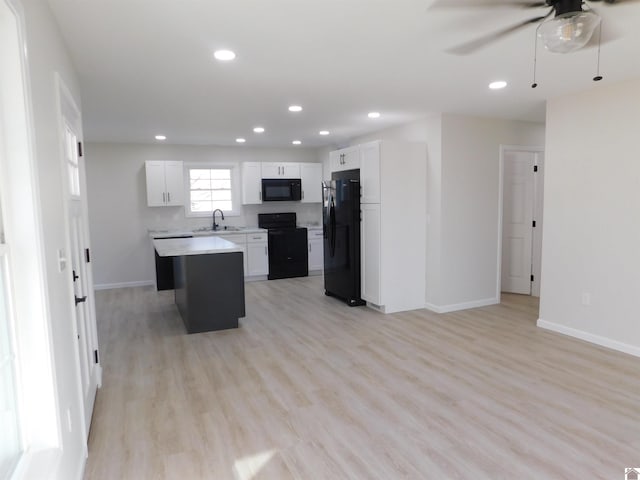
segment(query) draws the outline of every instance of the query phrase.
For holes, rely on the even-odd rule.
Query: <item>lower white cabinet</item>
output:
[[[251,276],[268,275],[269,268],[268,263],[268,240],[267,233],[246,234],[247,247],[245,276]]]
[[[376,305],[383,305],[384,303],[381,297],[381,227],[380,204],[361,204],[361,298]]]
[[[307,237],[308,239],[308,270],[311,271],[323,270],[324,266],[323,243],[323,232],[322,227],[318,229],[308,229]]]
[[[246,276],[248,275],[247,244],[247,235],[243,234],[225,234],[222,238],[229,241],[239,245],[243,247],[243,259],[244,275]]]

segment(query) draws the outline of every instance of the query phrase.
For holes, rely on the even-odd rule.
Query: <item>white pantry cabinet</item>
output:
[[[262,177],[261,170],[261,162],[243,162],[241,167],[242,187],[242,204],[262,204],[262,186],[261,181]]]
[[[268,259],[268,238],[267,233],[254,233],[246,235],[247,247],[247,268],[245,271],[245,276],[251,276],[268,275],[269,270]]]
[[[321,203],[323,195],[322,188],[322,164],[318,163],[301,163],[300,167],[302,196],[301,203]]]
[[[380,203],[381,192],[380,189],[380,157],[381,141],[375,141],[359,145],[360,163],[361,203]]]
[[[348,170],[360,168],[360,154],[358,145],[353,147],[349,147],[335,151],[330,153],[330,162],[331,172]]]
[[[183,206],[184,202],[184,179],[183,162],[179,161],[145,161],[145,167],[147,190],[147,203],[149,207],[164,206]]]
[[[300,178],[300,163],[288,163],[262,162],[262,178],[269,179],[277,178],[292,179]]]
[[[381,247],[380,243],[381,237],[381,231],[380,204],[361,204],[361,298],[376,305],[384,305],[384,301],[381,294],[381,280],[382,276],[381,267]]]
[[[322,226],[317,228],[307,228],[308,248],[308,271],[314,271],[323,270],[324,266],[323,237],[324,239]]]

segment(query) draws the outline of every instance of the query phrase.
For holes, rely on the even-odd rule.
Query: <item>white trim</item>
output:
[[[539,318],[536,325],[540,328],[552,331],[608,348],[635,356],[640,358],[640,347],[597,335],[584,331],[576,329],[552,322]]]
[[[7,96],[6,108],[15,109],[6,136],[11,138],[10,149],[3,166],[2,205],[6,231],[7,243],[12,246],[11,273],[13,282],[12,303],[19,328],[16,328],[19,396],[23,442],[26,451],[57,447],[62,444],[59,410],[58,382],[56,376],[51,317],[41,212],[41,207],[35,146],[35,134],[24,14],[21,4],[18,0],[5,0],[5,4],[14,16],[17,33],[17,48],[15,53],[20,64],[18,68],[10,67],[9,74],[19,76],[1,84],[12,92],[1,94]],[[14,29],[2,32],[14,37]],[[9,61],[13,57],[0,55]]]
[[[239,162],[221,162],[209,161],[205,162],[183,162],[184,174],[184,209],[186,218],[210,218],[213,212],[190,212],[190,186],[189,169],[227,169],[231,170],[231,192],[233,209],[230,211],[224,211],[225,217],[233,217],[240,216],[242,212],[241,174]]]
[[[544,147],[538,146],[529,146],[507,145],[501,144],[499,147],[499,161],[498,214],[497,251],[497,255],[496,259],[497,263],[496,292],[496,298],[501,299],[501,284],[502,262],[502,246],[503,224],[504,192],[504,155],[505,151],[523,151],[535,153],[544,153]]]
[[[98,291],[99,290],[105,290],[123,288],[128,288],[146,286],[155,286],[155,280],[148,280],[146,281],[120,282],[121,283],[96,284],[94,284],[94,290]]]
[[[447,313],[456,311],[469,309],[481,307],[498,304],[501,302],[499,297],[494,298],[490,298],[455,304],[440,306],[433,304],[429,303],[425,304],[425,308],[436,313]]]

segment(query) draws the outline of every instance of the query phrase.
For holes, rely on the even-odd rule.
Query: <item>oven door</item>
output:
[[[301,179],[262,179],[262,201],[297,201],[301,200]]]

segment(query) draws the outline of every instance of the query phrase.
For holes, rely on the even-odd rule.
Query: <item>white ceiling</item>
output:
[[[431,0],[49,0],[80,78],[85,140],[96,141],[150,143],[156,133],[164,133],[172,144],[232,145],[237,137],[247,138],[246,146],[287,146],[295,139],[302,140],[303,146],[340,145],[350,138],[441,111],[526,120],[544,121],[544,99],[593,87],[598,49],[592,48],[566,55],[550,54],[539,47],[537,79],[540,87],[531,90],[535,29],[534,24],[466,57],[446,53],[445,49],[545,12],[544,8],[532,11],[520,8],[430,8]],[[600,3],[595,4],[604,19],[602,33],[612,39],[602,46],[601,71],[604,85],[640,75],[640,3],[627,2],[611,6]],[[223,64],[214,60],[212,54],[217,48],[230,48],[238,54],[235,62]],[[510,82],[506,90],[490,91],[486,85],[497,78]],[[293,115],[286,110],[289,104],[301,104],[305,111]],[[267,129],[263,135],[254,134],[251,129],[259,124]],[[383,117],[371,121],[366,114],[375,109]],[[330,137],[319,137],[318,130],[331,130]]]

